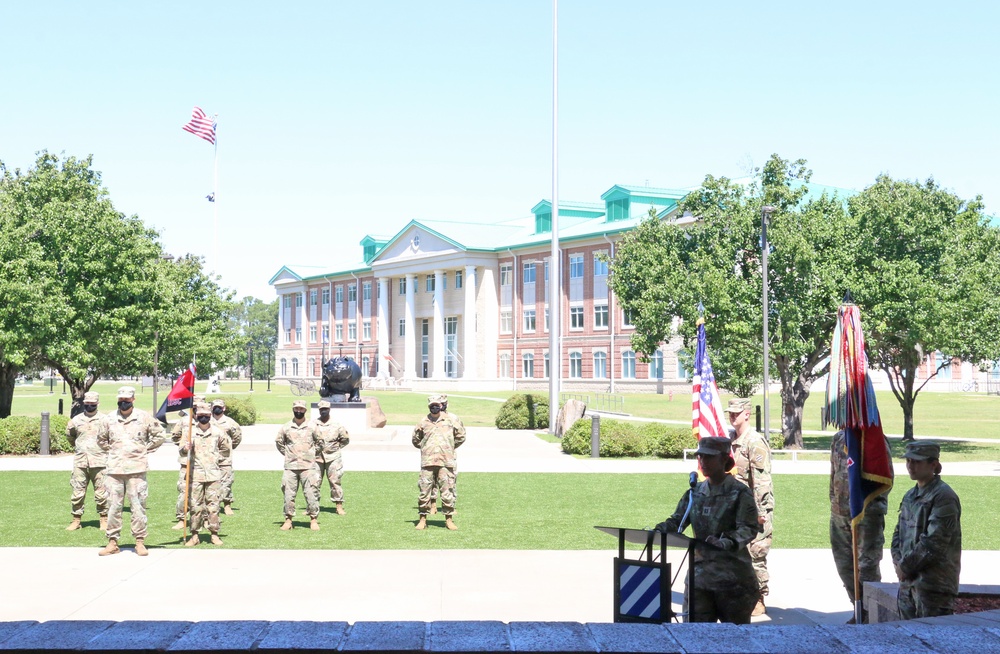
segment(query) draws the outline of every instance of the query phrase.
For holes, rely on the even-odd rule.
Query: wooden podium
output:
[[[671,609],[671,589],[674,581],[671,577],[671,566],[667,559],[667,547],[684,548],[688,566],[687,586],[693,589],[694,583],[693,553],[696,540],[679,533],[663,533],[651,530],[596,526],[598,530],[618,538],[619,546],[618,556],[614,560],[614,622],[665,623],[680,616]],[[645,546],[636,559],[628,559],[625,555],[625,542],[641,544]],[[658,545],[659,554],[654,557],[654,550]],[[686,611],[691,612],[690,603]]]

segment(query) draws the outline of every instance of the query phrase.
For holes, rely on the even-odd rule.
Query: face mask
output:
[[[432,415],[436,415],[440,413],[442,408],[438,405],[430,405],[429,410]]]
[[[305,415],[305,411],[294,411],[293,414],[296,419],[303,419]]]
[[[201,415],[197,416],[197,421],[201,424],[207,424],[211,421],[211,416]]]
[[[223,414],[225,410],[221,407],[214,407],[212,410],[213,415],[219,416]]]
[[[93,413],[97,411],[97,405],[88,404],[84,404],[86,405],[83,405],[84,411],[87,413]]]
[[[321,418],[325,419],[329,417],[330,413],[330,410],[324,409],[319,412]]]
[[[116,403],[120,411],[127,411],[133,408],[133,401],[127,401],[123,400]]]

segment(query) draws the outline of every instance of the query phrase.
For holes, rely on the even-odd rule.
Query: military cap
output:
[[[319,409],[327,409],[331,408],[331,403],[327,400],[320,400],[317,405]]]
[[[292,405],[293,409],[299,408],[303,409],[307,409],[306,402],[303,400],[295,400]]]
[[[940,446],[937,442],[927,441],[912,441],[907,443],[904,454],[904,458],[918,461],[922,461],[940,458]]]
[[[99,403],[99,396],[98,392],[92,391],[87,391],[84,396],[84,403],[90,403],[95,404]]]
[[[443,404],[447,402],[447,396],[439,394],[435,394],[428,397],[428,405],[437,404]]]
[[[220,407],[225,408],[226,406],[225,402],[223,399],[219,398],[214,400],[213,400],[211,404],[212,407]]]
[[[705,437],[699,439],[696,454],[711,455],[718,455],[720,454],[731,455],[731,443],[730,439],[723,437]]]
[[[134,387],[130,386],[123,386],[118,389],[117,396],[118,399],[134,399],[135,395],[135,391]]]
[[[195,411],[195,415],[211,415],[211,409],[210,405],[204,403],[196,404]]]
[[[752,403],[747,399],[733,399],[728,402],[726,413],[741,413],[750,409]]]

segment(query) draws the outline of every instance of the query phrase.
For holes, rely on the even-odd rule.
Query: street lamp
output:
[[[266,357],[267,379],[267,392],[271,392],[271,377],[270,373],[271,367],[271,351],[269,347],[266,353]]]
[[[767,229],[770,217],[776,210],[774,206],[764,205],[761,211],[762,283],[763,332],[763,427],[765,438],[769,441],[769,330],[768,325],[769,311],[768,260],[768,254],[769,246],[767,236]]]
[[[248,363],[249,367],[250,387],[249,389],[252,394],[253,390],[253,346],[251,343],[248,347]]]

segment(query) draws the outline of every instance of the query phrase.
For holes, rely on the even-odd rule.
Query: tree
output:
[[[1000,327],[1000,237],[983,216],[980,197],[968,202],[939,187],[932,178],[925,183],[895,180],[881,175],[872,186],[850,199],[849,206],[858,227],[854,281],[852,287],[862,314],[870,361],[888,375],[890,386],[904,413],[904,440],[913,440],[913,408],[919,393],[954,357],[977,364],[1000,358],[1000,343],[995,339]],[[935,350],[944,353],[943,361],[925,379],[918,379],[918,368]]]
[[[632,342],[637,351],[650,353],[673,334],[674,317],[681,318],[676,330],[694,350],[699,301],[707,308],[707,338],[719,386],[743,396],[750,395],[762,383],[762,339],[760,229],[761,208],[766,205],[776,207],[769,226],[769,353],[781,385],[782,429],[787,447],[802,447],[802,410],[813,382],[825,373],[837,305],[846,285],[848,244],[844,236],[849,227],[842,199],[824,194],[810,198],[808,183],[812,175],[804,160],[789,162],[774,154],[748,185],[708,175],[703,184],[684,199],[679,208],[697,218],[690,226],[649,219],[621,239],[611,270],[611,287],[636,327]]]
[[[248,348],[253,347],[253,378],[264,378],[268,373],[268,353],[272,353],[270,358],[273,362],[273,354],[277,346],[278,318],[278,299],[268,302],[249,296],[243,298],[237,320],[236,328],[240,335],[241,349],[238,355],[237,366],[248,367]]]

